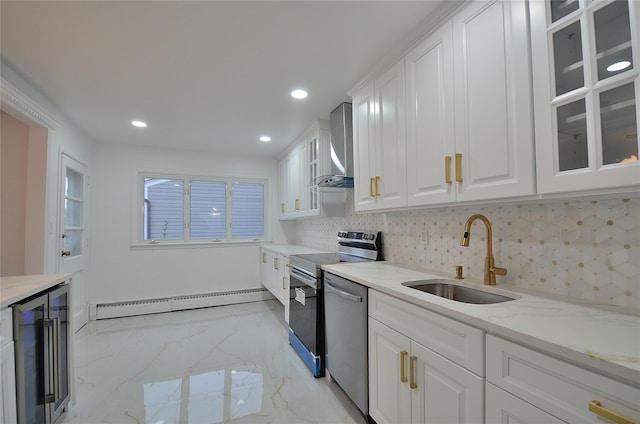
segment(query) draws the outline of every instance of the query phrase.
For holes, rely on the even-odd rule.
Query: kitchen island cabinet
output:
[[[30,299],[55,287],[71,280],[69,275],[37,275],[0,278],[0,423],[18,423],[19,410],[17,401],[16,366],[25,362],[15,355],[23,351],[23,346],[18,346],[14,341],[14,311],[12,305],[21,303],[24,299]],[[67,395],[73,396],[74,387],[72,366],[73,362],[73,330],[67,327],[69,323],[67,315],[68,307],[60,313],[65,314],[64,323],[61,322],[58,337],[64,342],[57,352],[63,352],[63,357],[56,360],[61,367],[58,371],[65,373],[56,377],[65,382],[64,386]],[[66,402],[58,405],[61,409],[67,407]],[[22,422],[26,411],[22,410]],[[37,405],[44,407],[45,401]],[[45,405],[51,404],[49,399]],[[65,295],[68,300],[68,292]]]

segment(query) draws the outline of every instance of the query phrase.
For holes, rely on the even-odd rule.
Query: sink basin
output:
[[[448,280],[433,279],[429,280],[415,281],[403,283],[403,285],[411,288],[417,290],[455,301],[464,303],[477,304],[492,304],[515,300],[515,298],[488,292],[452,283]]]

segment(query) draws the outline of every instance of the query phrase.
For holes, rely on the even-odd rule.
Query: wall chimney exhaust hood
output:
[[[342,188],[353,188],[354,184],[353,171],[353,141],[352,118],[352,104],[346,102],[341,104],[334,110],[330,113],[330,145],[331,167],[331,174],[320,176],[317,181],[319,187]]]

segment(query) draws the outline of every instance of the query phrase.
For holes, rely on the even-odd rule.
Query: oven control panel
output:
[[[368,242],[374,244],[379,237],[380,233],[373,232],[359,231],[339,231],[337,235],[337,240],[340,242],[356,241],[363,242],[361,241]]]

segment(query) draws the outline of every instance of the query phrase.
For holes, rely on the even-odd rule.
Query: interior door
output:
[[[88,192],[88,171],[87,167],[63,153],[60,192],[60,202],[61,208],[59,228],[60,240],[60,260],[59,269],[61,273],[70,274],[72,278],[71,287],[71,302],[73,327],[76,332],[88,322],[88,294],[86,285],[87,251],[88,244],[86,231],[88,222],[87,198]]]

